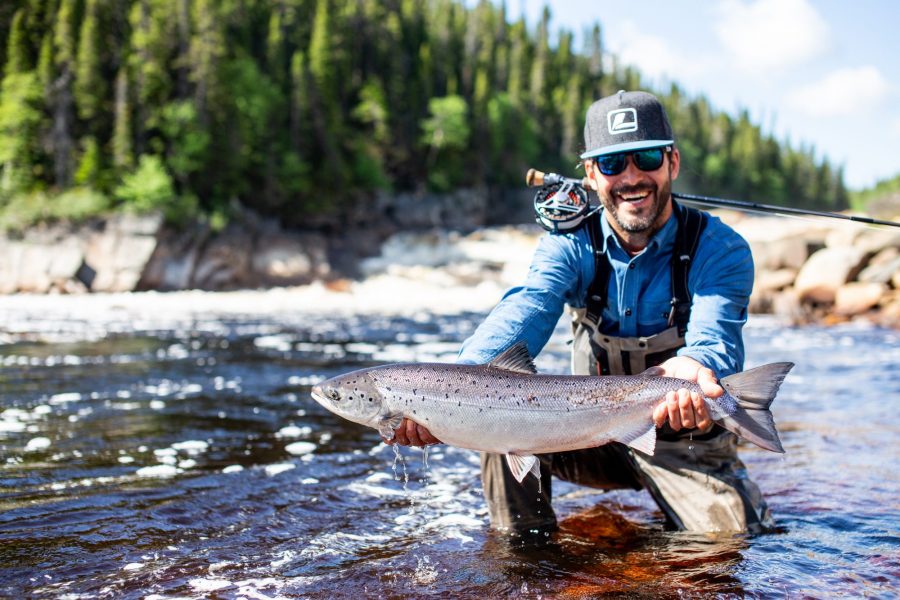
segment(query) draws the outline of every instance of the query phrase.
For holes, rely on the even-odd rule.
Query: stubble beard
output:
[[[671,194],[671,183],[668,179],[658,188],[653,182],[636,185],[623,185],[610,189],[608,197],[601,199],[605,209],[622,231],[633,234],[645,235],[650,236],[663,225],[657,222],[664,211]],[[621,214],[618,209],[620,205],[616,203],[615,199],[618,195],[645,192],[651,193],[652,203],[638,214]]]

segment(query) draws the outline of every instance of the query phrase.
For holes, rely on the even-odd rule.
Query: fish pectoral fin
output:
[[[520,484],[523,480],[530,471],[540,482],[540,463],[537,457],[533,455],[521,455],[509,453],[505,455],[506,460],[510,470],[513,475]]]
[[[403,420],[403,414],[392,414],[382,417],[378,422],[377,428],[380,435],[386,440],[391,441],[395,436],[395,431],[401,424]]]
[[[645,430],[638,430],[631,433],[616,440],[625,444],[632,448],[640,451],[648,455],[654,456],[656,439],[656,425],[651,422],[649,428]]]

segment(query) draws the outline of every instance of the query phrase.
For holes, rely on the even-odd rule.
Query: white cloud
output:
[[[640,70],[642,75],[655,80],[665,79],[683,84],[689,82],[709,67],[709,60],[690,57],[672,45],[666,38],[648,33],[640,28],[632,20],[627,20],[619,26],[608,31],[608,46],[619,58],[622,63],[634,66]]]
[[[797,88],[785,96],[786,104],[809,115],[819,117],[829,117],[850,116],[862,109],[872,109],[887,99],[890,89],[889,83],[875,66],[863,66],[855,68],[843,68],[832,72],[816,82]]]
[[[738,68],[747,71],[769,75],[773,72],[787,70],[819,56],[828,48],[831,33],[827,23],[806,0],[756,0],[748,3],[744,0],[722,0],[717,8],[719,17],[714,27],[717,37]]]

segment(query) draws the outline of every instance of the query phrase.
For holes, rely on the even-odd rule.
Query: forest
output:
[[[475,186],[495,190],[521,187],[528,166],[573,175],[581,147],[584,112],[593,100],[621,89],[647,89],[660,95],[667,107],[682,156],[682,171],[676,190],[837,211],[849,205],[841,169],[818,157],[813,147],[776,140],[744,112],[734,115],[715,109],[704,97],[689,97],[676,84],[664,89],[649,89],[638,72],[604,50],[602,21],[587,25],[580,34],[554,27],[549,9],[533,27],[509,14],[505,3],[483,0],[472,8],[457,0],[4,0],[0,11],[0,226],[10,229],[49,219],[78,219],[112,210],[162,210],[173,224],[199,217],[223,224],[238,205],[278,219],[288,227],[308,227],[311,215],[337,215],[381,190],[442,192]]]

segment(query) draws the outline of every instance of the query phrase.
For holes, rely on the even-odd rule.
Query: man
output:
[[[643,92],[621,92],[594,102],[586,114],[584,169],[604,208],[571,233],[547,234],[540,242],[524,285],[511,289],[461,349],[459,362],[484,363],[521,339],[535,357],[548,340],[566,304],[572,309],[574,334],[572,368],[574,374],[636,374],[656,365],[656,373],[697,382],[706,395],[715,397],[724,393],[716,379],[742,370],[744,354],[742,335],[753,278],[752,258],[746,241],[715,217],[674,204],[670,189],[680,170],[680,157],[665,110],[654,96]],[[551,476],[602,489],[628,488],[648,490],[665,515],[669,527],[691,531],[762,531],[773,524],[765,503],[736,454],[736,436],[713,424],[700,396],[684,389],[669,393],[653,412],[659,439],[653,457],[614,442],[601,447],[541,456],[541,483],[528,477],[520,485],[512,476],[501,455],[482,454],[482,478],[493,527],[520,532],[553,530],[557,522],[550,502]],[[396,443],[418,445],[439,442],[424,428],[408,420],[396,431]]]

